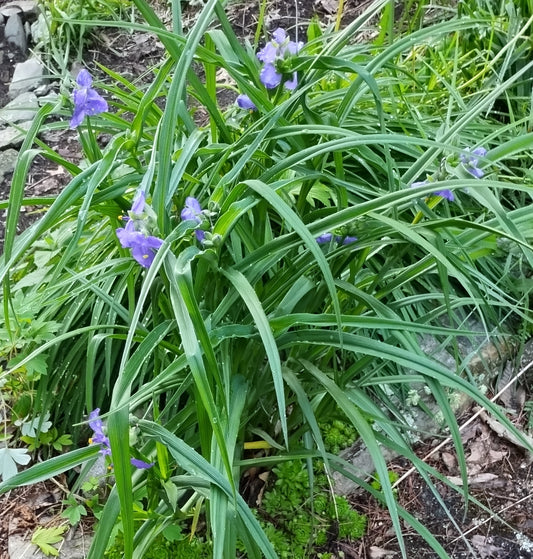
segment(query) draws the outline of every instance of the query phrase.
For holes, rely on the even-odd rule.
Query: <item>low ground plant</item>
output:
[[[532,25],[528,19],[506,45],[506,56],[491,57],[463,40],[474,29],[490,34],[494,20],[486,15],[447,19],[405,34],[377,33],[375,42],[354,40],[370,29],[389,0],[378,0],[342,31],[323,29],[315,22],[306,31],[272,29],[257,48],[236,38],[220,1],[208,0],[186,36],[179,20],[168,30],[146,1],[133,1],[143,22],[123,25],[156,33],[168,54],[153,71],[153,81],[144,89],[104,67],[98,80],[85,69],[64,89],[75,92],[41,108],[22,147],[10,194],[0,277],[3,283],[2,383],[20,377],[31,395],[37,435],[48,421],[59,435],[71,433],[73,449],[4,479],[0,492],[102,460],[110,486],[88,558],[95,559],[117,552],[127,558],[144,557],[178,528],[218,558],[277,556],[275,538],[238,492],[241,475],[252,468],[274,468],[279,477],[289,460],[304,460],[311,498],[313,463],[330,486],[334,470],[344,474],[388,507],[404,558],[402,520],[417,529],[441,558],[447,555],[432,533],[397,503],[381,447],[391,448],[412,462],[445,508],[432,480],[448,481],[413,454],[413,427],[406,418],[417,385],[434,399],[455,445],[464,484],[460,490],[469,499],[464,452],[450,399],[458,392],[468,395],[521,437],[502,411],[479,389],[457,344],[458,335],[480,339],[471,329],[472,317],[483,326],[482,337],[528,335],[532,232],[529,213],[530,99],[519,92],[533,65],[527,60],[509,72],[508,59],[519,59]],[[38,153],[63,166],[73,179],[55,199],[37,200],[49,207],[39,222],[18,236],[15,229],[20,208],[38,201],[23,199],[29,164]],[[38,140],[40,130],[76,127],[84,160],[77,166]],[[374,463],[378,488],[337,455],[339,447],[356,436],[366,446]],[[453,371],[422,351],[421,338],[432,335],[457,358]],[[2,456],[26,460],[27,447],[12,437]],[[357,515],[334,497],[330,518]],[[223,88],[234,92],[236,105],[221,107],[217,95]],[[352,426],[331,437],[338,419]],[[70,476],[74,493],[85,482]],[[231,80],[217,83],[221,67]]]

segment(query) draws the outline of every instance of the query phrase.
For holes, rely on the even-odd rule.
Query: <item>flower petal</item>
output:
[[[276,46],[269,42],[257,54],[257,58],[262,62],[266,64],[273,64],[277,56],[277,50]]]
[[[293,76],[292,80],[287,80],[284,85],[285,85],[285,88],[291,91],[292,91],[297,88],[298,83],[298,79],[297,72],[293,72]]]
[[[331,233],[324,233],[319,236],[315,239],[318,244],[325,244],[330,243],[333,238],[333,234]]]
[[[275,88],[280,84],[282,79],[282,75],[277,72],[273,64],[265,64],[260,74],[260,80],[266,88],[271,89]]]
[[[78,74],[76,80],[76,82],[80,87],[85,88],[89,88],[91,85],[93,80],[90,74],[86,69],[82,69]]]
[[[237,97],[236,102],[237,104],[240,108],[248,110],[257,110],[257,108],[253,102],[248,96],[244,94],[241,94]]]
[[[272,33],[272,37],[275,42],[279,45],[283,44],[287,38],[287,34],[285,30],[282,28],[278,28],[273,32]]]
[[[437,191],[433,193],[436,196],[440,196],[446,199],[452,203],[455,199],[454,195],[452,191],[448,189],[442,189],[444,190]]]
[[[130,463],[135,467],[139,469],[148,469],[152,467],[155,463],[156,462],[148,463],[142,460],[135,458],[130,458]]]
[[[132,203],[131,212],[138,215],[143,213],[145,207],[146,201],[146,197],[145,192],[141,189],[139,189],[136,194]]]

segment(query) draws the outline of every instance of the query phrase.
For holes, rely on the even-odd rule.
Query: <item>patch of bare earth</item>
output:
[[[398,503],[424,525],[453,559],[531,559],[533,555],[533,468],[530,456],[498,433],[489,417],[479,417],[462,432],[462,440],[464,444],[470,495],[482,506],[470,502],[466,508],[463,495],[443,482],[433,478],[438,498],[417,472],[410,473],[397,487]],[[401,556],[389,513],[374,499],[365,494],[356,494],[351,497],[352,506],[368,516],[368,529],[356,556],[361,559],[397,558]],[[417,455],[450,481],[460,486],[462,482],[455,451],[451,444],[444,447],[430,457],[426,458],[442,440],[434,439],[416,449]],[[407,523],[402,523],[408,559],[433,559],[439,556]],[[398,459],[388,467],[401,477],[409,472],[409,464],[403,459]]]

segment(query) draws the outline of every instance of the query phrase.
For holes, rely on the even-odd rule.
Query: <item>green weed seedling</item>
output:
[[[327,544],[329,540],[353,540],[361,538],[366,528],[366,517],[353,509],[345,497],[331,494],[326,477],[320,474],[316,476],[312,495],[310,495],[310,486],[308,470],[301,460],[294,460],[281,463],[273,469],[276,479],[273,485],[265,494],[258,512],[262,520],[265,531],[279,556],[283,558],[302,558],[318,553],[321,547]]]

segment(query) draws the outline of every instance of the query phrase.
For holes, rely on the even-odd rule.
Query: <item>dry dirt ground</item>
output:
[[[499,436],[487,422],[479,417],[463,432],[471,494],[482,506],[471,503],[466,509],[463,498],[441,481],[435,481],[435,487],[449,512],[444,510],[425,482],[415,473],[408,476],[398,487],[397,501],[425,525],[444,547],[451,558],[510,559],[533,558],[533,473],[531,460],[520,448]],[[0,559],[20,559],[8,555],[7,544],[10,534],[31,534],[42,518],[56,518],[62,509],[63,483],[58,482],[23,488],[0,497]],[[161,60],[163,53],[162,45],[152,36],[142,33],[128,35],[106,28],[87,50],[86,62],[94,72],[96,61],[132,79],[142,75]],[[350,497],[354,507],[368,516],[368,529],[364,539],[356,542],[332,541],[328,550],[339,558],[377,559],[401,557],[388,512],[373,499],[361,494],[355,494]],[[269,5],[267,23],[272,29],[278,26],[293,30],[297,23],[302,37],[307,23],[316,11],[323,21],[334,18],[334,0],[299,0],[292,2],[273,0]],[[69,181],[68,173],[42,157],[37,157],[29,173],[26,196],[52,196]],[[230,18],[237,32],[243,37],[253,35],[258,16],[258,2],[246,1],[231,4]],[[80,158],[76,131],[63,130],[47,133],[41,139],[66,159],[77,162]],[[456,481],[459,473],[453,448],[449,445],[427,459],[441,475]],[[438,555],[405,523],[403,531],[409,559],[430,559]],[[21,59],[19,53],[8,52],[0,69],[0,107],[7,103],[7,89],[15,63]],[[368,1],[346,0],[345,21],[349,21]],[[24,228],[38,217],[40,209],[30,208],[22,215],[20,226]],[[419,457],[425,457],[440,440],[434,439],[416,449]],[[0,185],[0,200],[8,199],[11,177],[7,175]],[[409,465],[398,459],[389,467],[401,476],[409,470]],[[528,428],[529,415],[520,409],[513,419],[524,428]],[[185,23],[194,21],[194,10],[185,11]],[[90,530],[90,524],[83,523],[77,530]],[[0,215],[0,241],[2,237],[2,219]]]

